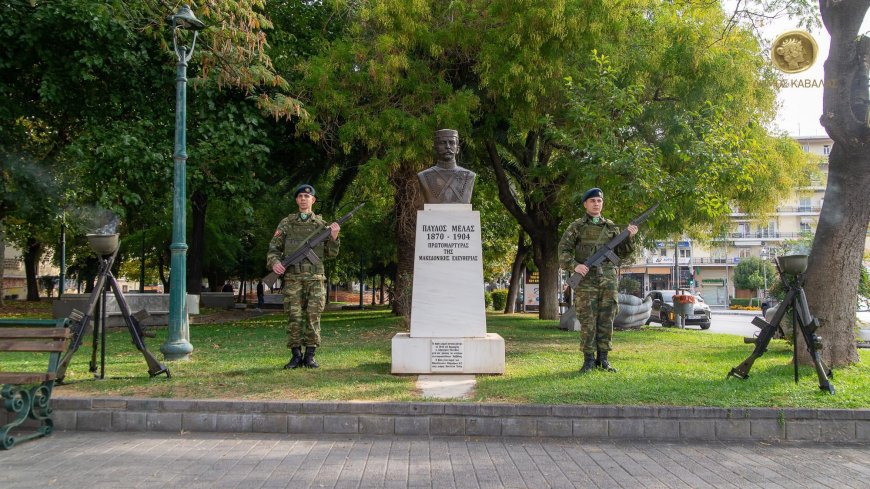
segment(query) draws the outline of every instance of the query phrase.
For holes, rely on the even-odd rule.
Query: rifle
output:
[[[167,378],[172,377],[169,369],[159,362],[146,347],[143,337],[154,337],[153,333],[145,330],[140,321],[149,316],[144,309],[132,315],[120,287],[111,270],[119,248],[110,255],[99,256],[100,264],[95,286],[90,295],[84,312],[75,309],[70,313],[72,337],[70,345],[58,364],[57,373],[57,379],[62,382],[72,357],[81,345],[87,330],[88,323],[93,319],[95,323],[99,320],[102,334],[105,335],[105,321],[94,315],[96,307],[99,301],[104,312],[105,304],[101,299],[110,288],[114,295],[134,346],[142,353],[148,367],[148,373],[151,378],[161,374],[166,374]],[[96,374],[96,337],[95,335],[90,367],[92,372]],[[104,360],[105,351],[103,346],[102,354]],[[102,369],[99,378],[103,378]]]
[[[313,263],[316,263],[319,259],[313,251],[313,248],[330,237],[331,229],[327,227],[321,231],[303,241],[298,248],[284,258],[281,263],[285,268],[298,263],[307,258]],[[361,207],[366,203],[363,202],[346,214],[335,221],[340,225],[347,221]],[[274,285],[278,277],[275,272],[271,272],[262,279],[264,285],[270,287]]]
[[[585,267],[591,268],[597,266],[608,260],[618,266],[620,259],[613,250],[630,236],[627,229],[624,229],[615,237],[605,244],[584,262]],[[656,203],[647,209],[629,223],[630,224],[639,225],[646,221],[650,214],[656,210],[660,203]],[[575,288],[580,282],[584,276],[574,271],[567,281],[570,287]]]
[[[781,262],[782,257],[778,257],[775,263],[776,269],[787,292],[785,298],[777,308],[777,312],[770,323],[757,316],[753,318],[752,324],[762,329],[755,341],[755,347],[751,355],[739,365],[731,369],[726,378],[735,377],[746,380],[749,376],[749,372],[757,358],[765,353],[770,342],[789,309],[792,309],[792,322],[794,358],[793,357],[795,383],[798,383],[797,340],[797,330],[799,329],[804,338],[805,345],[814,363],[819,382],[819,389],[835,394],[835,388],[830,382],[829,377],[833,377],[833,372],[821,359],[822,342],[820,337],[816,335],[816,331],[819,327],[819,320],[811,314],[803,285],[805,277],[804,272],[797,273],[793,280],[790,279]]]

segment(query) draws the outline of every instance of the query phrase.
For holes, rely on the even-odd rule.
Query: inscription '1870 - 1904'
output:
[[[425,249],[430,253],[435,252],[440,254],[423,254],[424,250],[417,250],[422,253],[418,256],[418,261],[439,262],[451,262],[464,261],[477,262],[481,259],[476,255],[466,255],[461,253],[470,251],[473,233],[477,232],[476,225],[472,224],[422,224],[420,229],[425,239]]]

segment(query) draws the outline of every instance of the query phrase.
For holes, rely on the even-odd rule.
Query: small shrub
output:
[[[491,294],[492,308],[497,311],[503,311],[505,308],[508,295],[508,289],[495,289]]]
[[[493,309],[493,298],[492,293],[488,291],[484,291],[485,307],[487,309]]]
[[[619,280],[618,288],[620,292],[627,294],[636,295],[640,294],[642,287],[641,282],[631,277],[623,276]]]

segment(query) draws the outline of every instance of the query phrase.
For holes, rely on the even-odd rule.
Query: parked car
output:
[[[676,325],[676,318],[674,313],[673,298],[676,292],[675,290],[653,290],[647,296],[652,298],[652,306],[650,318],[646,323],[657,322],[666,327]],[[711,312],[709,307],[700,295],[695,295],[694,313],[685,317],[685,325],[698,325],[703,330],[709,329],[711,324],[710,320],[711,316]]]

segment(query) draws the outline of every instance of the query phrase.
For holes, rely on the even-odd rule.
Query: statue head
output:
[[[458,131],[451,129],[442,129],[435,132],[434,143],[434,148],[437,155],[437,159],[439,163],[443,163],[455,165],[455,157],[459,150],[459,144]]]

